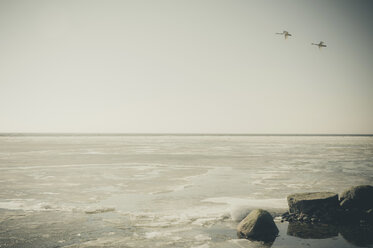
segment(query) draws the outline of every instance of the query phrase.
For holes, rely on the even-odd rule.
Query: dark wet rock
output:
[[[361,225],[348,225],[344,226],[340,226],[339,230],[343,238],[350,243],[357,246],[365,247],[373,244],[373,227],[369,225],[359,226]]]
[[[291,213],[315,214],[319,212],[322,212],[329,209],[336,210],[338,206],[338,196],[336,193],[328,192],[315,192],[311,193],[302,193],[289,195],[287,198],[288,203],[290,212]]]
[[[289,210],[281,215],[282,221],[289,221],[287,235],[294,236],[305,239],[325,239],[335,237],[340,233],[344,237],[346,241],[356,246],[369,246],[373,244],[373,186],[365,185],[353,187],[345,191],[341,196],[339,202],[337,193],[327,192],[304,193],[289,195],[287,199],[288,200]]]
[[[319,221],[324,222],[333,222],[337,220],[340,215],[339,211],[339,207],[338,194],[331,192],[313,192],[311,193],[301,193],[289,195],[287,199],[289,207],[289,216],[287,220],[290,222],[295,221],[302,221],[309,222],[312,218]]]
[[[261,209],[257,209],[250,212],[239,224],[237,228],[237,233],[238,237],[243,238],[268,242],[273,242],[275,239],[279,231],[276,225],[273,220],[273,218],[270,213],[265,210]]]
[[[308,216],[304,216],[303,219],[304,222],[310,222],[310,218]]]
[[[325,224],[313,224],[309,223],[293,222],[294,223],[289,223],[288,227],[287,232],[288,235],[298,237],[304,239],[323,239],[330,238],[338,236],[338,229],[335,225]]]
[[[368,222],[369,223],[373,224],[373,209],[370,209],[365,212],[366,214],[366,218]]]
[[[342,219],[341,219],[344,224],[356,225],[362,221],[368,221],[369,214],[367,214],[367,212],[355,209],[349,210],[351,209],[348,209],[344,210]]]
[[[355,209],[360,210],[368,210],[373,208],[373,186],[367,185],[359,185],[361,186],[352,187],[342,193],[340,197],[340,204],[343,209],[347,209],[351,210]]]
[[[372,225],[373,225],[373,210],[370,209],[365,211],[357,209],[347,209],[343,211],[343,214],[341,220],[342,223],[350,225],[355,225],[361,223],[366,223]]]

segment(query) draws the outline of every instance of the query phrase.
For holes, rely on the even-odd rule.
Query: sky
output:
[[[244,133],[373,134],[373,1],[365,0],[308,1],[304,0],[256,0],[137,0],[127,1],[101,0],[32,0],[0,0],[0,132],[171,133]],[[288,30],[293,35],[287,39],[274,33]],[[328,47],[321,49],[310,44],[324,41]]]

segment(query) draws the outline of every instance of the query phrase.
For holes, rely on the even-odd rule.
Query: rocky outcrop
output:
[[[269,242],[273,242],[275,239],[279,231],[276,225],[273,220],[273,218],[270,213],[262,209],[257,209],[250,212],[239,224],[237,228],[237,233],[238,237]]]
[[[340,198],[338,201],[338,194],[331,192],[322,192],[302,193],[289,195],[287,199],[290,210],[282,215],[282,219],[291,222],[296,222],[315,223],[319,222],[326,223],[332,223],[351,224],[368,223],[373,224],[373,186],[367,185],[359,185],[351,188],[342,193]]]
[[[338,201],[338,194],[331,192],[320,192],[293,194],[287,197],[289,207],[289,211],[281,215],[283,221],[289,221],[287,234],[305,239],[309,238],[314,239],[321,239],[334,237],[340,233],[346,241],[357,246],[368,246],[373,244],[373,186],[367,185],[361,185],[349,189],[342,193]]]
[[[314,192],[310,193],[301,193],[289,195],[287,199],[289,207],[289,212],[282,215],[283,219],[290,221],[317,222],[332,222],[338,218],[339,212],[339,207],[338,194],[331,192]]]

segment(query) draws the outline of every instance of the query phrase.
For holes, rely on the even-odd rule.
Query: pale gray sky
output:
[[[373,1],[316,1],[284,0],[280,1],[196,0],[136,0],[130,1],[54,0],[0,0],[0,132],[112,132],[245,133],[373,133],[373,6]],[[323,41],[329,46],[321,51],[310,43]],[[275,33],[288,30],[293,36],[286,40]]]

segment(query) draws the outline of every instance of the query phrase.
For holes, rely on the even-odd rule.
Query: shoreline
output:
[[[111,212],[99,212],[92,214],[82,212],[68,212],[51,210],[38,212],[32,211],[15,210],[7,211],[1,208],[0,216],[5,217],[4,212],[7,212],[8,218],[1,220],[2,226],[6,221],[11,227],[22,221],[24,229],[8,230],[9,238],[4,241],[4,235],[1,241],[4,247],[19,247],[23,245],[29,247],[55,246],[60,247],[122,247],[131,242],[138,245],[141,243],[145,248],[156,244],[166,247],[186,247],[182,244],[186,243],[195,244],[187,247],[219,247],[274,248],[286,248],[331,247],[345,248],[372,247],[373,241],[368,239],[363,243],[364,233],[360,230],[347,229],[341,228],[337,230],[333,225],[325,224],[314,225],[284,222],[278,218],[274,220],[280,232],[272,243],[267,243],[238,238],[235,228],[238,222],[228,219],[221,220],[209,226],[195,226],[191,224],[186,224],[179,227],[164,227],[160,229],[156,227],[131,227],[131,223],[128,218],[119,214],[115,211]],[[49,228],[49,218],[54,220],[53,228]],[[17,236],[22,236],[24,241],[12,239]],[[33,229],[32,225],[39,223],[39,229]],[[188,236],[181,238],[177,238],[182,233]],[[175,241],[166,241],[175,236]],[[363,234],[357,237],[357,233]]]

